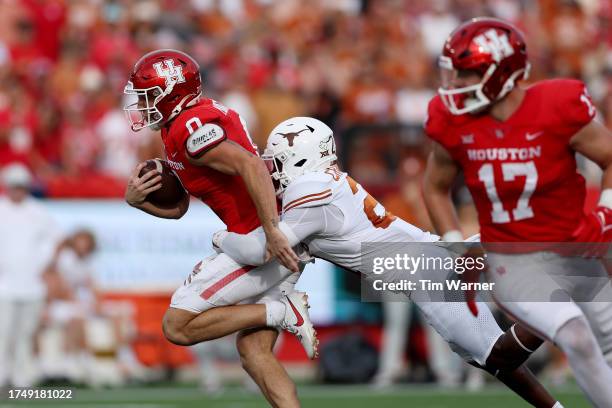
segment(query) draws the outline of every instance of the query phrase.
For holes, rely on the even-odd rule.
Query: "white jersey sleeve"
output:
[[[247,234],[238,234],[224,230],[218,232],[213,235],[213,245],[217,247],[224,253],[238,263],[246,265],[259,266],[264,264],[266,240],[262,227],[260,227]],[[279,228],[282,226],[279,223]]]
[[[313,172],[301,176],[290,184],[284,192],[283,197],[282,209],[283,213],[296,208],[303,208],[323,206],[332,202],[334,198],[334,194],[338,187],[338,183],[331,174],[323,172]]]
[[[322,206],[304,208],[298,207],[290,209],[284,213],[278,228],[286,235],[290,244],[293,248],[302,241],[313,236],[328,236],[336,234],[343,226],[343,215],[339,209],[332,205],[320,205]],[[258,266],[264,264],[266,241],[264,230],[260,227],[250,233],[243,235],[229,232],[225,232],[217,244],[222,251],[239,263]]]

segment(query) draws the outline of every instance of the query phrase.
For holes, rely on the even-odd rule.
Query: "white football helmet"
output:
[[[282,122],[273,129],[268,138],[266,148],[262,157],[270,172],[277,196],[281,197],[283,192],[294,179],[305,173],[326,168],[335,163],[337,159],[335,143],[332,130],[325,123],[310,117],[293,117]]]

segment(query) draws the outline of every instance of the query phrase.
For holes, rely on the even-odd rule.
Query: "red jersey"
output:
[[[518,109],[505,121],[501,122],[488,115],[452,115],[437,95],[430,101],[425,129],[428,136],[443,146],[463,171],[466,184],[471,193],[478,211],[481,231],[481,241],[486,242],[567,242],[583,215],[583,208],[585,196],[585,181],[577,171],[575,153],[569,145],[570,138],[595,117],[595,110],[584,84],[577,80],[556,79],[539,82],[526,89],[525,97]]]
[[[162,137],[168,161],[190,194],[200,199],[211,208],[220,219],[226,224],[228,231],[239,233],[247,233],[258,227],[260,223],[255,206],[241,177],[224,174],[209,167],[192,165],[188,160],[187,154],[197,157],[226,139],[234,142],[253,154],[257,154],[256,147],[253,143],[243,121],[236,112],[211,99],[202,98],[199,102],[181,112],[169,125],[162,128]]]

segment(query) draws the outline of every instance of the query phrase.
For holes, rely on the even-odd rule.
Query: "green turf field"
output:
[[[323,408],[376,408],[399,407],[422,408],[497,408],[526,407],[529,406],[505,390],[496,386],[488,386],[484,392],[471,393],[464,391],[448,391],[425,386],[406,386],[384,391],[375,391],[363,386],[311,386],[303,385],[299,387],[300,397],[304,407]],[[70,401],[25,401],[15,402],[3,400],[0,404],[0,408],[42,406],[46,407],[125,408],[254,408],[268,406],[261,396],[246,392],[239,388],[229,388],[223,393],[215,397],[206,396],[196,389],[180,387],[147,388],[126,388],[103,390],[75,390],[75,398]],[[567,408],[590,407],[576,387],[551,390]]]

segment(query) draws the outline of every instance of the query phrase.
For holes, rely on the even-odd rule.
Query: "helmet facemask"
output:
[[[128,82],[124,89],[124,94],[130,96],[134,96],[138,99],[134,102],[128,103],[124,108],[125,113],[133,131],[138,131],[144,128],[150,127],[155,130],[159,130],[161,121],[163,120],[163,116],[156,105],[165,95],[159,86],[156,86],[144,89],[134,89],[132,82]]]
[[[270,173],[277,197],[282,198],[282,194],[292,181],[306,173],[313,171],[317,171],[328,167],[337,161],[337,157],[335,153],[335,145],[332,134],[327,141],[319,143],[319,148],[318,155],[308,155],[295,153],[295,146],[277,151],[267,148],[261,157],[265,163]],[[317,156],[326,151],[326,149],[328,154],[323,158]]]
[[[286,189],[293,179],[284,169],[289,167],[289,160],[296,154],[289,149],[278,152],[274,152],[268,149],[266,149],[261,157],[267,167],[270,174],[277,197],[281,198],[284,191]]]
[[[134,89],[133,84],[130,80],[124,89],[124,94],[129,95],[134,95],[138,98],[136,102],[131,103],[125,106],[124,110],[133,131],[138,131],[146,127],[150,127],[154,130],[159,130],[162,124],[172,119],[181,112],[186,101],[191,98],[187,106],[191,105],[198,97],[194,94],[190,94],[183,97],[170,113],[169,118],[164,118],[162,114],[157,107],[158,103],[165,97],[170,95],[178,82],[176,80],[170,82],[164,91],[158,86],[142,89]]]
[[[483,89],[486,83],[497,68],[496,64],[491,64],[479,82],[474,84],[460,87],[456,87],[456,83],[461,73],[461,72],[453,67],[451,59],[445,56],[440,56],[439,63],[442,83],[440,88],[438,88],[438,92],[443,102],[452,114],[459,115],[478,112],[490,105],[492,101],[484,94]]]

